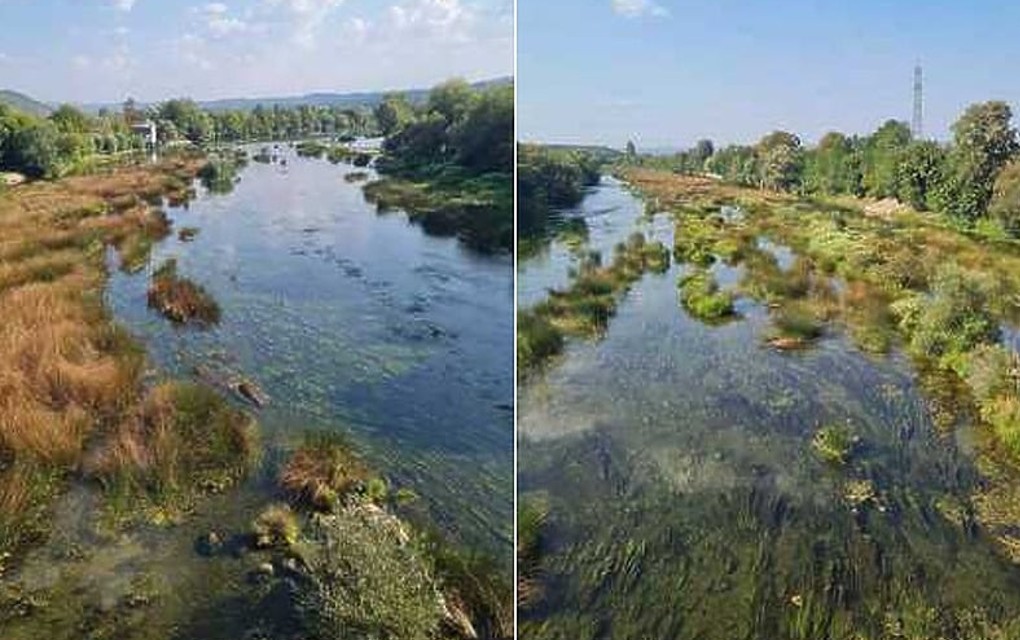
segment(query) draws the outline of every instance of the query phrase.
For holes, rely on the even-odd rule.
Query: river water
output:
[[[678,301],[677,279],[688,267],[681,262],[662,275],[648,274],[627,293],[605,336],[596,342],[569,341],[564,356],[519,388],[519,499],[544,502],[549,510],[542,551],[541,598],[521,612],[522,638],[840,639],[1013,637],[1020,612],[1020,572],[974,519],[968,502],[982,481],[972,459],[976,432],[962,419],[949,426],[933,417],[933,404],[910,360],[895,351],[883,357],[864,353],[836,326],[808,349],[784,353],[766,346],[770,310],[753,299],[738,298],[735,321],[710,326],[689,316]],[[601,220],[600,227],[616,229],[610,244],[638,229],[671,244],[673,228],[669,215],[643,216],[643,204],[619,183],[605,183],[572,214]],[[523,304],[535,301],[539,290],[562,283],[577,252],[552,239],[550,248],[517,269]],[[860,442],[848,464],[828,465],[813,451],[812,438],[821,425],[848,424]],[[772,253],[776,269],[789,269],[796,256],[787,248],[762,239],[758,248]],[[722,287],[740,281],[747,266],[717,263],[712,269]]]
[[[212,194],[199,187],[199,196],[183,207],[167,208],[175,233],[154,247],[148,266],[138,273],[122,272],[112,250],[106,300],[115,318],[144,343],[152,364],[151,377],[244,377],[256,383],[270,399],[265,408],[245,407],[257,416],[265,449],[262,466],[240,487],[205,501],[185,523],[174,527],[144,527],[112,537],[97,535],[91,521],[97,498],[83,486],[75,489],[57,505],[55,540],[29,554],[14,582],[28,593],[42,589],[50,601],[36,614],[0,630],[4,638],[78,637],[81,632],[112,638],[237,638],[250,631],[254,620],[273,613],[252,610],[250,574],[253,561],[226,556],[206,558],[195,552],[195,541],[211,529],[231,535],[244,532],[259,509],[272,499],[277,465],[308,430],[333,430],[350,436],[369,463],[386,476],[392,487],[408,487],[421,497],[414,513],[441,528],[453,542],[489,555],[508,572],[511,564],[513,509],[513,273],[511,256],[479,256],[453,238],[431,237],[397,211],[381,214],[362,195],[363,180],[345,174],[365,170],[297,156],[290,147],[280,146],[281,162],[248,164],[229,194]],[[167,258],[176,258],[180,273],[206,288],[223,309],[220,323],[209,329],[177,328],[146,306],[149,273]],[[175,232],[188,226],[199,230],[188,242]]]

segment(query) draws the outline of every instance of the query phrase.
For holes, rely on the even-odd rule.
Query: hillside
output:
[[[23,94],[9,90],[0,90],[0,103],[8,105],[16,109],[30,114],[44,117],[49,115],[53,111],[52,107]]]
[[[323,92],[295,96],[273,96],[253,98],[234,98],[211,100],[198,100],[199,106],[210,111],[251,110],[260,105],[269,108],[274,106],[293,107],[302,105],[319,106],[337,106],[346,108],[375,107],[388,91],[337,93]],[[427,99],[429,89],[412,89],[403,91],[412,103],[418,103]],[[492,86],[511,84],[513,80],[509,77],[474,82],[472,86],[480,89]],[[87,111],[95,112],[104,107],[113,110],[120,110],[121,103],[106,103],[82,105]],[[139,107],[149,106],[140,102]]]

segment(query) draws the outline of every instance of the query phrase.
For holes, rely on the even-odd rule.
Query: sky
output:
[[[183,0],[0,0],[0,89],[12,89],[46,102],[121,102],[129,96],[146,103],[184,95],[198,99],[298,95],[313,92],[339,92],[426,88],[453,77],[480,80],[513,74],[513,0]]]
[[[927,138],[948,139],[950,126],[968,104],[993,99],[1005,100],[1020,112],[1020,38],[1015,36],[1020,19],[1020,2],[981,0],[768,0],[518,0],[518,122],[520,138],[525,141],[606,144],[619,148],[632,138],[640,148],[686,148],[702,137],[721,143],[750,143],[776,128],[795,132],[808,142],[816,141],[827,131],[868,134],[890,117],[909,122],[912,113],[914,64],[920,62],[924,71],[924,128]]]

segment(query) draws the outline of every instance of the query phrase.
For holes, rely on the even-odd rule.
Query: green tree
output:
[[[383,135],[388,137],[396,133],[415,120],[414,110],[404,94],[392,93],[386,95],[374,111],[374,115]]]
[[[1012,112],[1005,102],[991,101],[970,106],[953,126],[954,144],[949,159],[948,176],[938,194],[939,208],[950,215],[966,221],[973,221],[986,213],[997,174],[1006,163],[1016,154],[1018,149],[1017,132],[1011,125]]]
[[[63,104],[48,117],[57,127],[61,133],[70,134],[83,134],[92,131],[92,124],[90,118],[80,110],[68,104]]]
[[[1005,231],[1015,237],[1020,235],[1020,160],[1014,160],[999,173],[994,185],[989,210],[989,215],[1000,223]]]
[[[775,131],[765,136],[758,144],[756,151],[760,158],[760,183],[762,187],[776,190],[785,191],[791,190],[801,182],[801,174],[803,166],[803,157],[800,139],[794,134],[783,131]]]
[[[428,110],[441,115],[446,121],[448,125],[453,125],[464,119],[472,108],[477,92],[465,81],[461,79],[453,79],[437,86],[430,92],[428,100]]]
[[[882,198],[894,196],[897,190],[897,169],[903,153],[911,142],[911,131],[906,123],[894,120],[888,120],[873,134],[865,141],[864,156],[864,187],[868,196]]]
[[[901,160],[897,166],[896,181],[896,196],[901,201],[909,204],[916,209],[922,211],[930,208],[935,193],[942,183],[944,177],[946,154],[942,147],[932,141],[918,141],[910,144],[902,155]]]

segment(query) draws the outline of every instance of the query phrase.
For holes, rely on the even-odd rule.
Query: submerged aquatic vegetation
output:
[[[835,464],[845,464],[850,458],[860,441],[848,424],[827,424],[818,429],[812,439],[812,446],[816,452],[824,461]]]
[[[281,487],[293,502],[308,505],[316,509],[326,511],[333,510],[348,493],[361,490],[371,476],[368,468],[355,453],[350,443],[344,438],[336,434],[312,432],[307,434],[302,445],[294,452],[281,470],[279,480]]]
[[[221,311],[218,304],[204,288],[190,280],[177,275],[177,260],[170,258],[154,271],[147,294],[149,306],[157,310],[173,322],[180,324],[193,322],[200,325],[208,325],[218,323]]]
[[[517,513],[517,591],[519,607],[527,607],[539,601],[543,595],[539,577],[543,542],[543,530],[546,525],[549,513],[549,506],[545,500],[532,497],[520,500]]]
[[[734,315],[733,296],[732,292],[720,290],[719,285],[710,272],[705,269],[693,269],[679,277],[678,287],[681,303],[686,310],[695,318],[705,321],[716,321]]]

